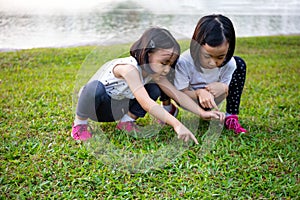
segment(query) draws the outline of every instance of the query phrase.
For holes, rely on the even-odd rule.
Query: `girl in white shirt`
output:
[[[131,57],[115,59],[109,62],[104,65],[83,88],[79,96],[76,112],[76,116],[72,128],[72,135],[75,140],[86,140],[93,136],[87,129],[88,118],[95,121],[102,122],[110,122],[119,120],[116,128],[127,131],[139,131],[134,121],[140,117],[144,117],[147,112],[159,120],[171,125],[177,133],[179,138],[185,141],[191,139],[198,144],[198,142],[194,135],[178,120],[172,115],[155,102],[161,94],[161,90],[169,96],[178,102],[184,107],[202,118],[207,119],[215,118],[223,121],[225,117],[224,113],[217,111],[205,111],[198,106],[195,102],[184,93],[179,91],[170,83],[166,77],[170,70],[176,63],[180,54],[180,49],[179,45],[168,30],[160,28],[150,28],[144,32],[140,39],[135,42],[131,47],[130,52]]]
[[[229,18],[222,15],[209,15],[201,18],[196,27],[190,44],[190,48],[180,56],[179,60],[175,68],[175,75],[174,84],[177,89],[182,91],[196,101],[204,109],[209,110],[213,108],[217,108],[217,104],[226,98],[226,109],[225,128],[232,130],[237,134],[248,132],[240,125],[238,117],[241,97],[246,77],[246,64],[242,58],[232,55],[234,54],[236,37],[233,25]],[[169,102],[165,96],[164,99],[163,105],[168,105],[170,101]]]

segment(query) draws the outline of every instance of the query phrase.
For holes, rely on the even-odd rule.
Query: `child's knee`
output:
[[[242,70],[246,70],[246,66],[247,68],[245,60],[240,57],[236,56],[234,56],[236,63],[238,69]]]
[[[147,84],[145,87],[151,99],[155,100],[156,101],[161,94],[161,91],[158,85],[156,84]]]

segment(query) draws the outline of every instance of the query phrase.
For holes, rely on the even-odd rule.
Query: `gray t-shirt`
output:
[[[203,71],[203,73],[196,70],[196,68],[190,53],[189,49],[182,53],[179,59],[175,68],[175,77],[174,84],[177,89],[180,90],[187,88],[195,90],[204,87],[208,84],[214,82],[221,82],[229,85],[230,81],[231,81],[232,75],[236,68],[236,63],[233,57],[231,59],[227,64],[220,68],[209,69],[201,68]]]

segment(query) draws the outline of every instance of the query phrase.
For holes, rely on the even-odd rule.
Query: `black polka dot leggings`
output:
[[[241,97],[243,90],[246,78],[246,65],[245,61],[241,58],[236,56],[234,56],[236,63],[237,67],[232,76],[232,78],[229,87],[229,91],[228,95],[226,99],[226,112],[230,114],[239,114],[239,109]]]

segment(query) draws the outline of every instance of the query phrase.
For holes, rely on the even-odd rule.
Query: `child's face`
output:
[[[208,69],[212,69],[218,67],[220,67],[225,59],[229,47],[229,43],[227,41],[225,42],[219,46],[215,47],[212,47],[206,44],[201,46],[200,51],[200,63],[202,67]]]
[[[168,74],[171,68],[171,66],[175,61],[177,57],[177,55],[173,53],[173,48],[169,49],[159,49],[154,52],[149,53],[149,62],[151,69],[156,73],[150,75],[153,77],[151,78],[157,81]]]

